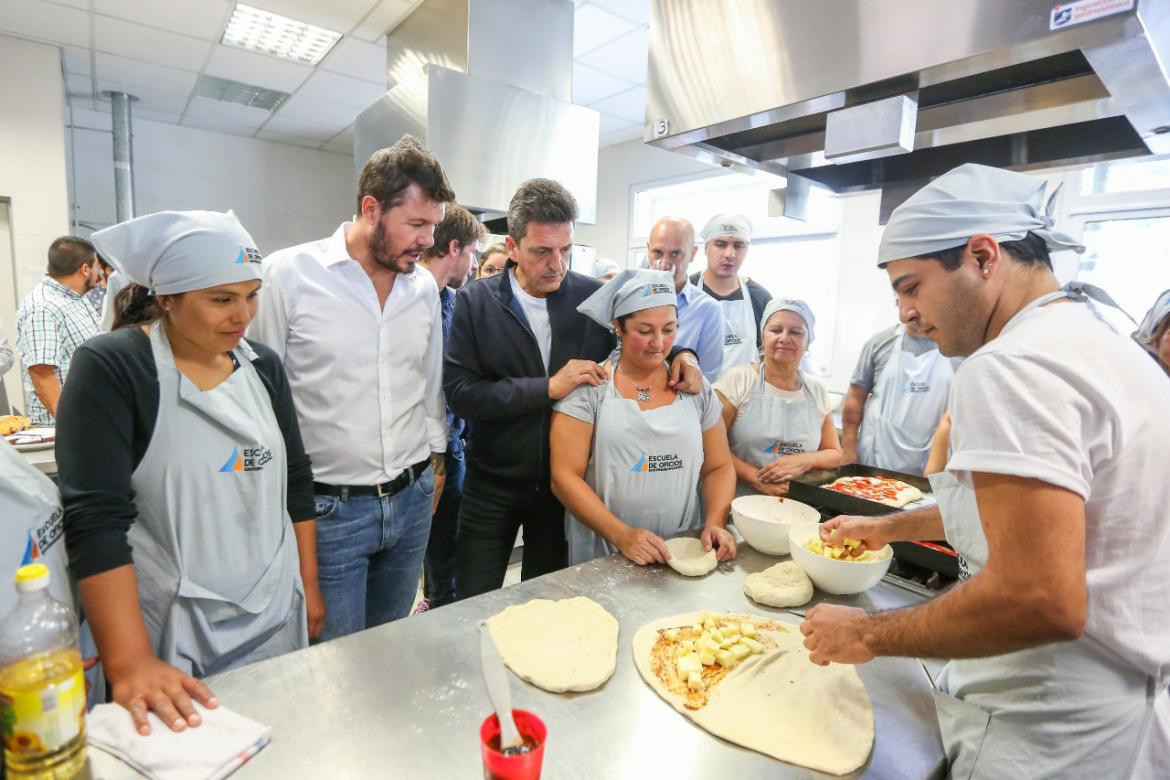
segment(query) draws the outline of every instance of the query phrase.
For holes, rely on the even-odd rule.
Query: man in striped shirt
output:
[[[93,306],[83,297],[98,285],[101,271],[94,248],[87,240],[65,235],[53,241],[49,248],[47,274],[26,296],[17,311],[17,345],[21,355],[23,371],[22,375],[26,414],[34,425],[54,425],[58,399],[74,352],[80,345],[99,333],[98,319]]]

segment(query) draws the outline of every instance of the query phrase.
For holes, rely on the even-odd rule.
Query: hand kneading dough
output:
[[[658,638],[658,629],[691,625],[706,613],[694,612],[652,622],[641,628],[633,639],[635,665],[646,682],[673,707],[716,736],[786,762],[837,775],[849,774],[865,764],[872,749],[875,734],[872,705],[864,686],[853,666],[833,663],[826,668],[812,664],[797,625],[784,632],[767,632],[779,646],[745,659],[716,685],[706,706],[693,711],[660,683],[650,666],[651,651]],[[739,619],[760,621],[760,617],[744,616]]]
[[[800,565],[794,561],[785,561],[760,572],[747,575],[744,586],[744,591],[747,596],[757,603],[775,607],[801,606],[809,602],[813,595],[813,584]]]
[[[715,548],[705,552],[701,541],[697,538],[685,537],[667,539],[665,543],[672,556],[667,562],[670,567],[679,573],[686,576],[701,576],[708,573],[718,566]]]
[[[617,620],[596,602],[583,596],[557,601],[538,599],[510,607],[488,619],[489,629],[505,664],[522,679],[551,692],[586,691],[599,687],[611,677],[615,669],[619,628]]]

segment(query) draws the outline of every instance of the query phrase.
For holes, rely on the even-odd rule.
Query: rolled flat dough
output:
[[[872,749],[875,734],[871,701],[853,666],[833,663],[826,668],[811,664],[797,625],[786,631],[768,631],[778,646],[744,660],[713,688],[708,705],[693,711],[683,706],[683,700],[663,686],[650,667],[650,657],[660,629],[690,625],[703,617],[700,611],[657,620],[640,628],[632,642],[635,663],[644,680],[665,700],[704,729],[721,738],[787,762],[838,775],[854,772],[865,764]],[[744,615],[739,619],[760,621],[761,617]]]
[[[679,537],[666,540],[665,544],[671,553],[671,557],[667,562],[670,567],[681,574],[692,577],[705,575],[717,567],[718,563],[715,548],[705,552],[700,539],[689,537]]]
[[[593,690],[607,681],[615,670],[619,628],[617,620],[597,603],[585,596],[556,601],[539,598],[520,605],[510,606],[488,619],[489,629],[504,662],[517,676],[545,690],[556,692]]]
[[[801,566],[796,561],[786,561],[772,566],[764,571],[748,575],[744,584],[744,593],[755,602],[769,606],[780,607],[800,606],[809,602],[813,595],[813,584]]]

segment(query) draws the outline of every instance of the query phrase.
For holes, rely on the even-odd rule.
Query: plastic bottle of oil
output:
[[[85,766],[85,713],[86,697],[76,618],[69,607],[53,599],[47,591],[51,574],[45,564],[35,563],[19,568],[15,578],[20,597],[16,608],[0,622],[0,725],[3,735],[5,761],[9,780],[63,780],[77,776]]]

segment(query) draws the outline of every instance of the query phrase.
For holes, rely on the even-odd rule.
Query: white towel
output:
[[[247,718],[221,705],[209,710],[196,703],[202,722],[199,726],[175,733],[152,712],[148,714],[152,733],[146,736],[138,733],[128,712],[118,704],[98,704],[86,717],[89,742],[121,759],[142,774],[154,780],[220,780],[228,776],[267,744],[271,736],[271,728]]]

